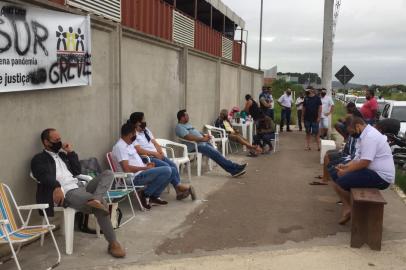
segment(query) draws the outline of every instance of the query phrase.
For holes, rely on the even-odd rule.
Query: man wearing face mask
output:
[[[171,180],[172,171],[170,167],[155,167],[155,163],[152,162],[145,165],[133,144],[136,139],[136,127],[129,121],[122,126],[121,131],[121,137],[114,146],[112,152],[114,158],[114,162],[118,162],[117,167],[122,169],[123,172],[130,173],[134,173],[134,177],[132,181],[135,186],[146,185],[146,188],[139,193],[140,199],[142,204],[145,209],[150,210],[152,205],[165,205],[168,203],[159,197]]]
[[[73,150],[72,144],[62,143],[60,135],[55,129],[50,128],[45,130],[41,134],[41,140],[44,146],[44,151],[34,156],[31,162],[31,172],[38,182],[36,198],[39,204],[44,203],[48,204],[47,215],[54,216],[54,205],[59,206],[70,207],[85,213],[93,213],[96,217],[105,238],[109,242],[108,251],[113,257],[121,258],[125,256],[125,251],[118,242],[109,217],[109,212],[103,198],[113,182],[114,176],[111,171],[106,171],[101,174],[88,183],[86,187],[74,177],[81,174],[81,166],[77,155]]]
[[[379,107],[378,106],[377,100],[376,100],[374,91],[372,90],[367,89],[366,92],[366,98],[367,100],[363,105],[360,110],[363,116],[363,117],[368,124],[372,125],[375,123],[377,112]]]
[[[279,98],[278,103],[282,108],[281,113],[280,131],[282,132],[285,121],[286,121],[287,131],[290,132],[291,132],[290,126],[291,116],[292,98],[291,93],[291,89],[287,89],[287,91]]]
[[[331,96],[327,96],[327,91],[324,87],[321,92],[322,111],[321,115],[320,124],[320,135],[321,139],[325,139],[327,137],[329,126],[329,116],[333,114],[334,108],[334,102]]]
[[[377,188],[382,190],[387,188],[395,181],[395,167],[392,154],[391,149],[387,141],[387,137],[383,135],[375,128],[365,123],[364,119],[357,117],[347,117],[346,122],[347,130],[354,138],[358,138],[356,149],[356,154],[354,160],[346,164],[339,164],[336,168],[336,174],[332,174],[334,188],[343,203],[342,216],[338,224],[343,225],[351,219],[350,189],[354,188]]]
[[[130,122],[134,125],[136,125],[137,137],[133,144],[139,154],[142,155],[149,156],[152,162],[158,167],[165,166],[171,168],[172,172],[171,179],[170,183],[172,184],[176,192],[176,200],[182,200],[186,198],[190,195],[194,200],[196,196],[193,187],[189,185],[182,184],[178,170],[175,164],[169,159],[164,155],[162,148],[156,141],[154,136],[150,130],[147,126],[143,112],[133,112],[130,117]]]

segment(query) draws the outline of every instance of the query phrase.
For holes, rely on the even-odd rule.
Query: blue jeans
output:
[[[198,151],[203,155],[213,160],[214,161],[221,167],[226,171],[231,174],[234,174],[238,172],[242,169],[242,166],[231,161],[227,159],[209,143],[199,143],[198,146]]]
[[[280,129],[283,130],[283,127],[286,119],[287,130],[290,130],[291,113],[291,109],[289,108],[282,108],[281,112],[281,116]]]
[[[171,179],[172,172],[171,168],[167,167],[155,167],[157,168],[152,168],[141,172],[141,173],[134,177],[133,181],[134,185],[146,185],[144,192],[145,196],[148,197],[158,198],[163,191],[169,183]]]
[[[152,157],[150,157],[151,162],[155,163],[155,166],[158,167],[170,167],[172,172],[171,175],[170,179],[170,183],[176,188],[176,186],[178,186],[181,181],[180,180],[180,176],[177,168],[175,164],[176,163],[174,163],[166,157],[162,160]]]
[[[381,178],[375,171],[368,169],[360,169],[362,170],[355,171],[348,173],[341,177],[339,177],[335,180],[336,184],[346,191],[350,191],[351,188],[376,188],[382,190],[387,188],[391,185]]]

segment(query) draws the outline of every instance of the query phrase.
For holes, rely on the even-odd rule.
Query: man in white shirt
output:
[[[384,189],[388,188],[390,184],[394,183],[395,177],[395,167],[391,150],[386,136],[381,134],[378,130],[371,126],[366,124],[362,118],[356,117],[348,117],[346,120],[347,131],[355,138],[359,138],[357,142],[355,159],[346,164],[341,164],[336,167],[338,178],[334,179],[333,186],[343,203],[342,217],[338,223],[342,225],[349,221],[351,217],[350,190],[353,188],[373,188]]]
[[[45,130],[41,133],[41,139],[45,149],[44,151],[34,156],[31,162],[31,172],[38,182],[37,195],[37,203],[46,203],[50,205],[47,211],[48,215],[53,216],[53,212],[54,205],[59,206],[70,207],[85,213],[93,213],[96,217],[105,238],[109,242],[108,251],[113,257],[121,258],[125,256],[125,251],[118,242],[112,226],[105,200],[103,198],[110,187],[114,179],[114,174],[110,171],[106,171],[99,175],[91,181],[84,187],[75,176],[81,174],[81,166],[77,155],[73,150],[72,144],[66,143],[62,143],[60,134],[54,129],[50,128]]]
[[[192,199],[195,199],[195,193],[193,187],[189,185],[182,184],[178,170],[176,165],[169,159],[164,155],[162,148],[157,142],[152,132],[148,129],[145,121],[145,117],[143,112],[135,112],[131,114],[130,119],[131,124],[136,126],[137,135],[136,139],[133,144],[136,150],[140,155],[144,155],[150,157],[151,162],[155,163],[156,167],[161,167],[163,166],[170,167],[172,171],[171,180],[170,182],[173,186],[176,192],[176,200],[182,200],[186,198],[191,195]]]
[[[304,94],[305,93],[301,92],[298,98],[297,98],[295,103],[297,111],[297,119],[298,123],[299,131],[302,131],[302,116],[303,108],[304,98]]]
[[[123,172],[134,173],[134,178],[131,180],[135,186],[146,185],[146,188],[139,193],[141,202],[145,209],[150,210],[151,208],[151,204],[156,205],[165,205],[168,203],[161,199],[160,196],[162,192],[170,182],[172,171],[170,167],[156,167],[152,162],[145,164],[133,145],[133,144],[136,139],[136,133],[135,126],[128,122],[123,125],[121,129],[121,137],[114,146],[112,152],[114,158],[114,162],[118,162],[118,167],[122,169]]]
[[[333,114],[334,110],[334,102],[331,96],[327,96],[327,90],[324,88],[322,88],[321,95],[322,108],[322,112],[320,122],[320,138],[323,139],[327,137],[329,126],[329,116]]]
[[[285,121],[286,121],[287,131],[290,132],[291,132],[290,126],[291,116],[292,98],[291,93],[291,89],[288,88],[286,92],[278,99],[278,103],[282,108],[281,113],[280,132],[282,132]]]

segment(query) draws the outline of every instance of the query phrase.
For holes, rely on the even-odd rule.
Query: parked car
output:
[[[380,119],[390,118],[399,120],[401,122],[400,133],[399,131],[399,136],[405,137],[406,127],[406,101],[398,101],[386,100],[385,103]]]
[[[345,98],[345,103],[354,102],[357,97],[358,96],[352,95],[346,95]]]
[[[366,100],[366,97],[357,97],[354,103],[355,103],[356,107],[359,109],[362,107]]]

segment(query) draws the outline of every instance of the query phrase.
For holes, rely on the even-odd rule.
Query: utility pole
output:
[[[322,64],[322,87],[327,89],[327,95],[332,96],[332,72],[333,50],[333,34],[334,12],[334,0],[325,0],[324,13],[324,20],[323,41]]]
[[[261,66],[262,50],[262,33],[263,17],[263,0],[261,0],[261,4],[260,19],[260,33],[259,50],[259,65],[258,70],[261,70]]]
[[[326,89],[328,96],[332,97],[332,73],[333,51],[333,35],[334,13],[334,0],[325,0],[324,13],[324,18],[323,41],[322,64],[322,87]],[[329,119],[329,133],[331,133],[332,127],[332,117],[330,114]]]

